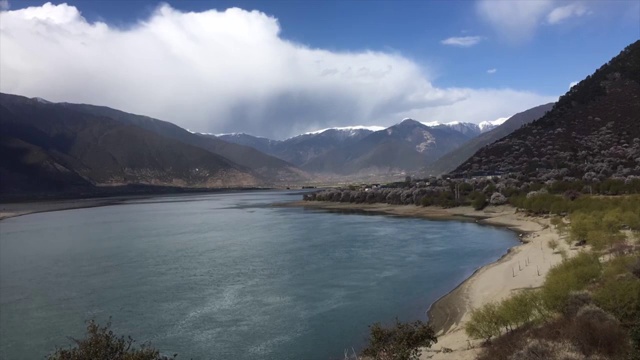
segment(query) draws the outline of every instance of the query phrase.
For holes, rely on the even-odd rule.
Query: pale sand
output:
[[[506,298],[515,290],[527,288],[535,288],[541,286],[549,269],[561,261],[561,256],[550,249],[547,244],[551,240],[556,240],[566,251],[571,251],[546,218],[528,216],[522,213],[517,213],[515,208],[509,206],[489,207],[481,211],[476,211],[470,207],[461,207],[446,209],[408,205],[364,204],[321,202],[301,202],[286,205],[317,209],[344,211],[354,210],[402,216],[420,217],[432,219],[461,219],[474,220],[479,223],[506,227],[518,233],[522,243],[510,249],[508,253],[497,261],[481,268],[454,290],[437,301],[429,311],[430,322],[438,334],[438,342],[430,349],[424,349],[421,359],[456,360],[474,359],[479,351],[480,341],[468,339],[464,331],[464,324],[469,318],[471,310],[488,303]],[[443,352],[443,347],[453,351]]]

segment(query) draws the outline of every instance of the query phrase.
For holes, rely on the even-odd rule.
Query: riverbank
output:
[[[127,200],[133,199],[135,197],[114,197],[112,198],[96,198],[65,200],[37,201],[12,203],[6,203],[0,204],[0,220],[37,213],[76,209],[115,205],[122,203]]]
[[[546,218],[528,216],[509,206],[488,207],[478,212],[470,207],[460,207],[448,209],[407,205],[363,204],[300,201],[286,205],[327,211],[362,212],[415,217],[438,220],[451,220],[474,221],[480,224],[505,227],[517,233],[521,242],[496,262],[481,267],[470,277],[432,305],[428,312],[430,322],[438,336],[438,343],[423,352],[421,359],[447,360],[452,359],[474,359],[478,353],[480,342],[468,338],[464,331],[464,324],[468,321],[471,310],[485,304],[506,298],[514,291],[525,288],[535,288],[541,286],[549,269],[561,261],[562,257],[548,247],[548,241],[557,240],[561,247],[568,248]]]
[[[14,201],[0,202],[0,221],[9,218],[37,213],[86,208],[116,205],[129,201],[170,196],[197,196],[215,194],[252,191],[269,191],[274,189],[268,188],[237,188],[215,189],[185,189],[163,188],[155,192],[145,192],[137,194],[117,194],[94,197],[75,197],[55,199],[36,199],[21,201]]]

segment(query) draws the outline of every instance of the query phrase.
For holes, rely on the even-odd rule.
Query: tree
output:
[[[496,192],[491,195],[490,202],[493,205],[502,205],[506,203],[507,201],[506,197],[500,193],[498,192]]]
[[[155,360],[167,360],[177,358],[176,353],[171,357],[167,357],[160,354],[158,350],[152,348],[147,344],[143,344],[138,348],[134,347],[135,340],[130,337],[118,336],[113,333],[110,321],[103,327],[92,320],[87,322],[87,331],[86,338],[82,339],[72,339],[76,345],[67,349],[60,348],[46,358],[49,360]]]
[[[502,334],[502,328],[506,327],[507,323],[500,312],[499,304],[494,303],[488,303],[480,308],[472,310],[470,319],[465,326],[465,331],[470,338],[490,340],[492,337],[496,337]]]
[[[415,360],[419,359],[421,352],[420,347],[431,347],[432,344],[438,342],[433,330],[429,325],[421,321],[417,321],[410,323],[403,323],[397,320],[394,326],[385,328],[379,323],[370,326],[370,334],[368,346],[363,350],[362,354],[367,357],[377,360]]]

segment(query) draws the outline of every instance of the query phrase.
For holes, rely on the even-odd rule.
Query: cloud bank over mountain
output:
[[[504,117],[539,104],[554,101],[557,97],[510,89],[440,88],[433,84],[428,69],[398,53],[370,51],[356,52],[338,52],[296,44],[281,38],[279,20],[264,13],[233,8],[224,11],[182,12],[166,4],[160,5],[148,18],[126,27],[117,27],[101,22],[88,22],[77,8],[66,4],[54,5],[48,3],[39,7],[2,11],[0,25],[0,74],[0,91],[56,101],[82,102],[109,106],[170,121],[194,131],[218,133],[240,131],[275,138],[282,138],[320,128],[358,124],[390,125],[405,117],[428,121],[465,121],[478,122]]]

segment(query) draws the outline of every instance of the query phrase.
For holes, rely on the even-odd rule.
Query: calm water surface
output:
[[[377,321],[391,323],[396,316],[403,320],[424,319],[428,306],[471,274],[478,267],[495,260],[518,241],[512,232],[463,222],[438,221],[370,215],[348,215],[293,208],[272,207],[273,203],[301,199],[300,195],[284,192],[250,192],[244,193],[168,197],[131,201],[122,205],[36,214],[0,221],[0,359],[41,359],[56,347],[69,343],[67,336],[81,337],[85,320],[94,318],[104,323],[111,316],[114,330],[151,343],[167,354],[179,353],[179,359],[339,359],[344,348],[359,347],[367,336],[367,325]]]

